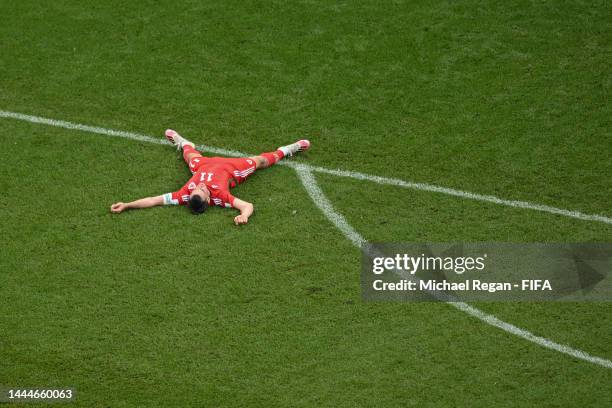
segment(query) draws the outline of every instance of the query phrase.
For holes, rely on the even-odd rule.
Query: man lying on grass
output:
[[[188,205],[194,214],[201,214],[212,204],[222,207],[239,209],[240,214],[234,218],[235,225],[246,224],[254,209],[252,204],[235,197],[230,193],[230,189],[243,182],[258,169],[265,168],[273,165],[283,158],[308,149],[310,145],[309,140],[300,140],[295,143],[278,148],[275,152],[263,153],[257,156],[241,158],[206,157],[196,150],[194,144],[181,136],[174,130],[168,129],[165,133],[167,139],[183,151],[183,157],[193,175],[185,185],[178,191],[153,197],[149,197],[126,203],[120,202],[111,205],[111,212],[120,213],[128,209],[146,208],[161,205]]]

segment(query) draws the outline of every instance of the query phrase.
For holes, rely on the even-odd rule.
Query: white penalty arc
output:
[[[612,368],[612,361],[599,357],[591,355],[583,351],[565,345],[559,344],[546,338],[538,336],[528,331],[501,320],[494,316],[463,302],[446,302],[459,310],[488,324],[541,346],[595,364],[608,368]],[[297,173],[305,189],[315,204],[336,228],[341,231],[346,238],[359,248],[367,242],[348,222],[345,217],[336,211],[319,186],[311,170],[304,166],[298,164],[293,166]]]
[[[481,195],[428,184],[409,182],[401,180],[341,170],[336,170],[296,163],[280,163],[293,168],[297,173],[305,189],[315,204],[323,213],[330,222],[341,231],[343,235],[357,247],[361,247],[366,241],[347,221],[344,217],[335,210],[316,182],[313,172],[319,172],[336,176],[345,177],[401,187],[434,192],[469,199],[513,207],[540,211],[578,219],[612,224],[612,218],[599,215],[595,215],[543,205],[513,200],[506,200],[493,196]],[[447,302],[452,306],[490,325],[543,347],[607,368],[612,368],[612,361],[599,357],[591,355],[583,351],[559,344],[503,321],[474,307],[462,302]],[[52,119],[20,113],[0,110],[0,118],[8,118],[26,122],[128,139],[144,142],[164,145],[170,143],[166,140],[132,132],[121,131]],[[237,157],[250,155],[240,152],[211,146],[201,145],[197,149],[217,154]]]

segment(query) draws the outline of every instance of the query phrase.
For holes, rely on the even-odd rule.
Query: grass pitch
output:
[[[0,266],[0,385],[19,387],[73,387],[78,391],[75,406],[550,406],[610,406],[611,370],[553,352],[489,326],[444,304],[365,304],[359,296],[360,254],[311,202],[292,169],[276,167],[261,172],[233,192],[256,205],[256,212],[247,227],[233,227],[233,211],[214,209],[197,218],[180,208],[161,208],[110,215],[110,203],[176,190],[188,177],[186,166],[172,148],[1,119],[2,256]],[[50,4],[23,1],[0,4],[5,20],[1,28],[0,109],[155,135],[170,126],[197,142],[256,154],[307,135],[314,148],[296,160],[330,168],[341,168],[610,216],[612,157],[610,74],[612,28],[608,3],[546,2],[238,2],[54,2]],[[567,242],[611,241],[610,225],[317,174],[317,180],[333,204],[366,239],[373,241],[534,241]],[[547,304],[486,304],[477,306],[528,331],[611,360],[610,304]]]

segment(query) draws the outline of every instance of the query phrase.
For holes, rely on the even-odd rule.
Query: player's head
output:
[[[209,207],[210,197],[210,193],[207,187],[203,184],[199,184],[192,192],[190,195],[189,203],[189,207],[194,214],[200,214],[204,212]]]

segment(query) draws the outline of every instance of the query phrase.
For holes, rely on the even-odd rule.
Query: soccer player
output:
[[[234,218],[234,223],[238,225],[247,223],[254,210],[253,204],[235,197],[230,193],[230,189],[243,182],[258,169],[269,167],[286,157],[310,148],[309,140],[300,140],[290,145],[279,147],[275,152],[263,153],[257,156],[242,158],[206,157],[196,150],[194,144],[181,136],[176,131],[168,129],[165,133],[167,139],[173,144],[177,146],[177,150],[182,150],[183,157],[193,175],[185,185],[178,191],[157,196],[149,197],[126,203],[120,202],[111,205],[111,212],[120,213],[128,209],[146,208],[161,205],[188,205],[194,214],[201,214],[212,204],[222,207],[239,209],[240,214]]]

